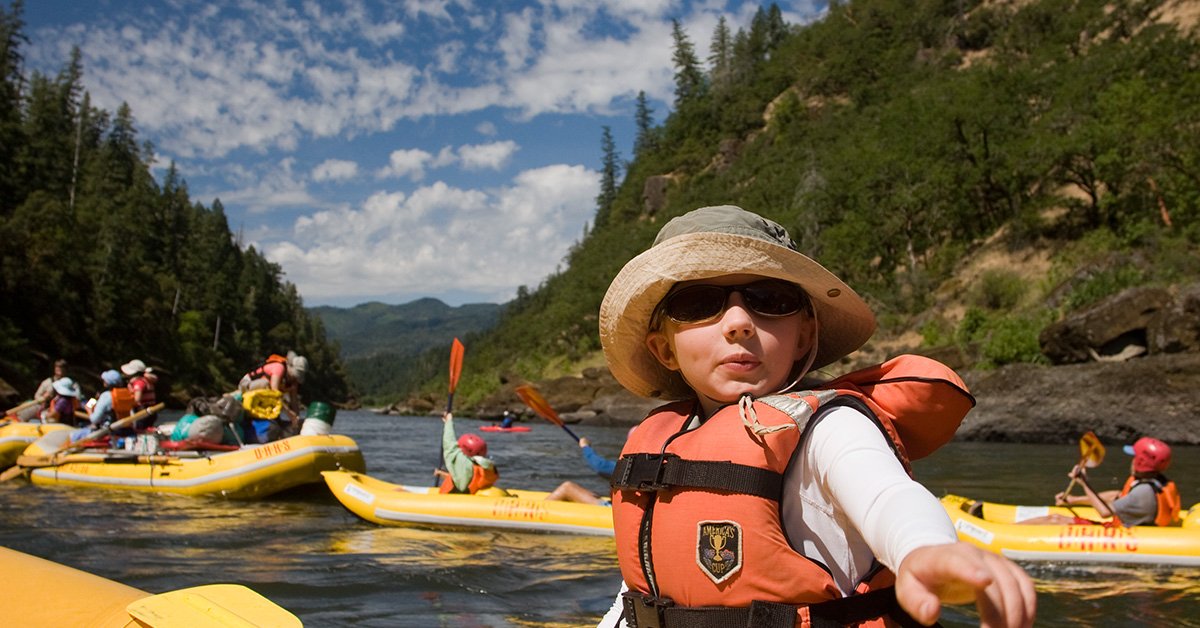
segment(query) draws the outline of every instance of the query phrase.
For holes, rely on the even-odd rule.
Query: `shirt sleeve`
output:
[[[599,622],[597,628],[624,628],[628,625],[622,620],[623,606],[622,594],[628,590],[626,584],[622,582],[613,604]]]
[[[598,474],[607,478],[610,478],[615,468],[615,461],[606,459],[595,451],[590,445],[581,448],[583,457],[592,470]]]
[[[104,423],[107,413],[113,409],[111,392],[107,390],[100,394],[89,416],[89,422],[94,427],[98,427]]]
[[[911,551],[925,546],[954,543],[958,537],[943,507],[931,493],[907,474],[880,428],[869,418],[852,408],[842,407],[827,414],[813,427],[807,447],[818,482],[827,492],[834,507],[842,510],[878,560],[894,572]]]
[[[452,478],[456,489],[466,492],[473,476],[473,463],[469,457],[461,451],[457,443],[457,437],[453,425],[453,418],[445,421],[443,433],[443,457],[446,468]]]

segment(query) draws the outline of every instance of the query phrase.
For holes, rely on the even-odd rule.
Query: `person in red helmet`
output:
[[[1142,437],[1132,445],[1124,446],[1124,452],[1132,456],[1130,476],[1121,490],[1094,491],[1087,481],[1086,470],[1077,465],[1068,476],[1077,479],[1086,492],[1082,496],[1059,493],[1056,497],[1056,505],[1090,505],[1103,517],[1112,517],[1124,527],[1143,525],[1169,526],[1178,523],[1181,504],[1179,492],[1175,484],[1163,474],[1171,462],[1171,448],[1163,441],[1150,437]]]
[[[487,457],[487,445],[482,437],[471,432],[457,438],[453,425],[453,416],[448,412],[443,415],[444,426],[443,437],[443,457],[446,470],[439,469],[434,472],[443,479],[440,489],[441,493],[474,493],[494,485],[499,475],[496,466],[492,460]]]

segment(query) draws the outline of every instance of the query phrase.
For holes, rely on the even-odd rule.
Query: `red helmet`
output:
[[[1125,446],[1124,451],[1129,454],[1134,456],[1133,469],[1135,473],[1163,472],[1167,469],[1171,461],[1171,448],[1161,440],[1149,437],[1142,437],[1131,446]]]
[[[473,433],[467,433],[458,438],[458,446],[467,456],[487,456],[487,445],[483,438]]]

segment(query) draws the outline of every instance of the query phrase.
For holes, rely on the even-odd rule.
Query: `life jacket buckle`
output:
[[[666,627],[665,610],[675,605],[669,598],[658,598],[635,591],[629,591],[622,594],[625,620],[627,625],[633,628],[662,628]]]
[[[675,454],[651,454],[644,453],[628,456],[623,456],[618,463],[618,469],[612,481],[613,486],[622,489],[629,489],[648,492],[656,492],[670,488],[672,485],[664,482],[663,478],[669,463],[680,458]]]

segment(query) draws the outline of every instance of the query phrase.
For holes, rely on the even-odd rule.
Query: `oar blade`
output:
[[[157,627],[177,627],[206,626],[241,627],[276,626],[280,627],[303,626],[296,616],[245,586],[229,584],[216,584],[188,588],[147,597],[129,604],[126,609],[129,614],[144,625]]]
[[[565,427],[564,423],[553,408],[541,395],[537,390],[530,385],[527,384],[516,387],[515,391],[522,400],[525,403],[539,415],[558,426]]]
[[[449,369],[449,391],[451,394],[456,390],[461,372],[465,347],[457,337],[453,340],[450,354]]]

